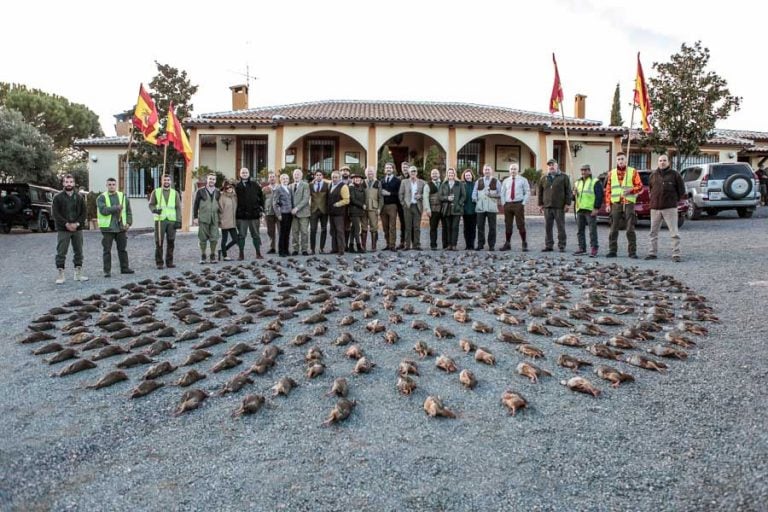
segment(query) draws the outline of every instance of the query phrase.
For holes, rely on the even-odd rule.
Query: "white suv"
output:
[[[687,213],[689,219],[695,220],[700,218],[702,211],[711,216],[715,216],[721,211],[735,209],[741,218],[750,218],[760,201],[760,192],[759,181],[749,164],[741,162],[733,163],[708,163],[687,167],[681,171],[684,180],[690,203],[690,207]]]

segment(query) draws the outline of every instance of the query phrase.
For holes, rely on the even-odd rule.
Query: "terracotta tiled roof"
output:
[[[708,139],[707,144],[712,145],[742,147],[748,147],[754,144],[752,140],[730,136],[721,133],[723,130],[715,130],[710,138]],[[631,129],[631,139],[633,143],[639,142],[643,139],[645,134],[639,129]],[[624,138],[626,141],[626,136]]]
[[[267,124],[283,122],[384,122],[401,123],[518,126],[550,128],[558,124],[557,118],[547,114],[500,107],[464,103],[444,102],[329,100],[274,106],[262,107],[245,110],[203,114],[184,121],[188,125],[220,125]],[[571,118],[566,118],[569,127],[589,127],[596,131],[613,131],[622,129],[611,127],[603,127],[600,121]]]
[[[751,146],[743,149],[742,151],[745,152],[764,153],[768,153],[768,145],[763,145],[765,146]]]
[[[73,144],[74,146],[78,147],[101,146],[127,146],[129,142],[129,136],[111,136],[109,137],[103,137],[83,139],[76,139]]]
[[[753,141],[768,141],[768,132],[764,132],[741,130],[715,129],[714,131],[716,135],[735,138],[752,140]]]

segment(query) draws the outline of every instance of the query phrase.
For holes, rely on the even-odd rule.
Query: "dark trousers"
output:
[[[591,210],[583,210],[578,212],[577,213],[577,237],[579,249],[585,252],[586,248],[586,240],[585,231],[587,226],[589,227],[590,247],[594,249],[598,249],[597,220],[596,216],[592,216]]]
[[[276,233],[279,232],[279,224],[275,215],[266,215],[265,218],[267,228],[267,232],[270,242],[270,250],[274,251],[276,242]]]
[[[348,247],[352,248],[361,249],[362,247],[360,236],[361,228],[362,216],[351,216],[350,219],[351,224],[349,244]]]
[[[422,212],[417,204],[411,204],[408,208],[404,210],[406,231],[404,241],[405,248],[413,247],[415,249],[420,249],[420,228]]]
[[[71,242],[73,250],[73,262],[75,267],[81,267],[83,262],[83,235],[81,230],[71,232],[69,231],[57,231],[57,251],[55,259],[56,269],[64,269],[66,257]]]
[[[497,212],[479,212],[475,215],[477,216],[477,249],[481,249],[484,247],[486,238],[485,233],[485,223],[488,222],[488,235],[487,237],[489,249],[494,249],[496,241],[496,232]]]
[[[404,209],[402,205],[398,203],[397,206],[397,213],[400,223],[400,246],[404,245],[407,235],[407,229],[405,217],[405,213]]]
[[[444,248],[452,247],[456,247],[458,242],[459,224],[461,217],[460,215],[443,216],[444,235],[443,240]]]
[[[227,251],[232,247],[239,244],[239,236],[237,228],[230,228],[228,229],[222,229],[222,239],[221,248],[223,256],[226,257],[227,255]],[[228,240],[231,236],[231,240],[228,244]]]
[[[289,253],[289,247],[290,235],[293,218],[292,214],[288,213],[283,213],[280,219],[279,230],[278,253],[281,256],[287,256]]]
[[[387,249],[394,248],[396,247],[396,241],[398,209],[398,205],[392,204],[385,204],[382,209],[380,217],[383,229]],[[405,221],[401,221],[402,224]]]
[[[314,210],[310,216],[310,247],[313,253],[315,252],[316,246],[316,240],[318,225],[320,226],[320,237],[319,250],[324,252],[327,237],[328,221],[328,215],[318,210]]]
[[[344,254],[345,246],[345,215],[329,216],[330,226],[330,231],[332,246],[332,252],[342,255]]]
[[[430,248],[434,249],[437,248],[438,230],[439,224],[441,223],[442,217],[441,213],[438,208],[438,210],[432,210],[431,215],[429,221]],[[443,220],[443,248],[447,247],[446,246],[445,223]]]
[[[552,249],[554,245],[553,232],[553,227],[555,223],[557,225],[558,247],[561,250],[565,250],[567,239],[565,228],[565,219],[564,208],[560,208],[544,207],[545,227],[545,248]]]
[[[626,204],[615,203],[611,204],[609,240],[609,253],[617,253],[619,231],[622,227],[622,224],[626,224],[626,234],[628,245],[628,255],[636,255],[637,249],[635,227],[636,222],[635,205],[630,203]]]
[[[260,218],[254,219],[236,219],[236,223],[238,235],[238,245],[240,250],[244,250],[246,240],[249,230],[253,245],[257,252],[260,251],[260,243],[261,243],[259,231],[260,231]]]
[[[121,271],[124,272],[129,269],[129,265],[127,249],[127,234],[125,231],[113,232],[102,231],[103,263],[103,269],[104,273],[111,273],[111,252],[113,241],[115,242]]]
[[[155,259],[157,265],[163,265],[163,248],[164,242],[167,242],[165,253],[165,265],[173,264],[176,229],[175,222],[169,221],[155,221]]]
[[[513,227],[516,226],[522,241],[526,242],[525,212],[525,208],[522,202],[506,202],[504,206],[505,236],[506,243],[509,244],[513,231]]]
[[[473,249],[475,244],[476,232],[477,218],[477,214],[472,213],[472,214],[463,214],[464,234],[464,238],[466,249]]]

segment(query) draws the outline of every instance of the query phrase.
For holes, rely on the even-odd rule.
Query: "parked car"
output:
[[[637,170],[640,176],[643,186],[643,190],[638,194],[635,206],[635,211],[638,221],[644,220],[650,221],[650,204],[649,189],[648,185],[651,172],[650,170]],[[686,219],[687,214],[689,210],[689,200],[683,199],[677,204],[678,212],[678,227],[682,227]],[[606,210],[606,204],[604,203],[598,213],[598,220],[604,220],[609,221],[610,217]],[[597,178],[604,182],[607,173],[603,173]]]
[[[685,168],[681,171],[691,205],[687,218],[694,220],[700,218],[703,211],[711,216],[715,216],[721,211],[735,209],[741,218],[750,218],[760,201],[760,193],[759,180],[749,164],[741,162],[717,163],[700,164]]]
[[[22,183],[0,183],[0,228],[5,233],[9,233],[14,226],[19,226],[37,232],[53,231],[55,227],[52,219],[52,205],[53,197],[58,191],[52,188]]]

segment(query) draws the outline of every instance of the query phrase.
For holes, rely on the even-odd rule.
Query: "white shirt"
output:
[[[418,190],[418,186],[419,184],[418,180],[411,180],[411,193],[412,197],[411,204],[416,204],[417,202],[416,195]]]
[[[530,196],[530,186],[527,179],[519,175],[514,178],[510,176],[503,180],[501,190],[502,205],[510,202],[510,196],[512,185],[513,178],[515,182],[515,196],[514,203],[520,202],[524,205],[526,205]]]

